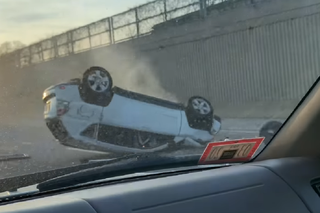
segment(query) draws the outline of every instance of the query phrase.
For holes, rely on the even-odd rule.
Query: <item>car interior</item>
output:
[[[208,169],[198,168],[188,172],[168,175],[158,175],[126,181],[117,181],[110,183],[101,183],[94,185],[79,187],[72,190],[63,190],[53,193],[49,192],[40,196],[30,196],[23,199],[11,201],[2,201],[0,208],[0,212],[36,212],[40,213],[51,212],[81,212],[85,213],[128,212],[154,213],[161,212],[218,212],[222,213],[237,212],[256,212],[281,213],[286,212],[295,213],[320,212],[320,144],[319,140],[320,136],[320,84],[318,79],[269,144],[255,159],[248,163],[228,167]]]

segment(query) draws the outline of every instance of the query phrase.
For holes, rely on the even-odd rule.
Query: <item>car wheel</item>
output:
[[[83,84],[83,86],[85,86],[93,92],[99,94],[103,93],[108,92],[111,90],[112,86],[112,80],[111,76],[108,71],[101,67],[91,67],[84,73],[82,82]]]
[[[205,117],[213,115],[213,109],[210,102],[204,98],[202,97],[191,97],[188,102],[188,107],[187,107],[189,112],[197,116],[198,117]]]
[[[272,138],[278,131],[282,126],[282,123],[278,121],[270,121],[263,125],[259,132],[259,136],[261,137],[265,137],[265,139],[268,143]]]
[[[112,91],[113,81],[111,76],[109,72],[103,68],[101,67],[90,67],[83,75],[82,82],[79,88],[80,90],[81,95],[83,98],[85,102],[93,104],[105,106],[109,101],[110,97],[112,97]]]
[[[212,126],[213,119],[213,115],[214,111],[212,106],[210,102],[206,99],[202,97],[196,96],[189,98],[188,104],[186,109],[186,113],[188,121],[190,127],[203,130],[210,131]]]

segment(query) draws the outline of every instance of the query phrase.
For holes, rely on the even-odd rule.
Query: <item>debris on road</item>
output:
[[[4,161],[17,160],[30,158],[30,156],[26,154],[0,154],[0,161]]]

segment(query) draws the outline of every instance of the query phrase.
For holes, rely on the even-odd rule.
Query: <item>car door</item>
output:
[[[125,128],[156,133],[160,134],[171,135],[178,135],[180,130],[181,122],[181,110],[172,109],[161,106],[140,101],[115,94],[112,99],[111,103],[103,109],[102,121],[101,119],[102,124]]]
[[[70,123],[67,130],[73,133],[73,135],[79,135],[83,132],[87,130],[86,129],[95,124],[99,124],[101,120],[102,117],[103,107],[95,105],[84,103],[86,102],[71,102],[69,105],[69,111],[64,115],[63,119],[65,123]],[[94,137],[94,135],[93,135],[89,137]]]

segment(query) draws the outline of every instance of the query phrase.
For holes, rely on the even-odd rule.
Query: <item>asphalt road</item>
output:
[[[0,156],[3,155],[24,153],[30,156],[30,158],[15,160],[0,160],[0,178],[10,177],[20,175],[55,169],[80,164],[82,160],[84,160],[115,157],[110,154],[89,153],[84,151],[80,151],[70,150],[58,143],[53,137],[45,125],[40,122],[36,125],[34,125],[30,122],[29,124],[11,125],[0,125]],[[223,140],[227,137],[230,139],[249,138],[258,136],[257,125],[252,125],[253,122],[241,121],[236,120],[234,121],[226,121],[227,131],[225,127],[215,138],[216,141]],[[187,150],[179,150],[171,155],[196,154],[201,154],[203,150],[201,149]],[[261,121],[257,123],[260,125]]]
[[[81,159],[92,158],[98,154],[79,152],[70,150],[56,142],[50,132],[46,128],[45,126],[0,126],[0,143],[1,149],[0,154],[12,154],[23,153],[28,154],[31,158],[18,160],[0,161],[0,178],[48,170],[61,167],[65,167],[77,164],[79,164]]]

